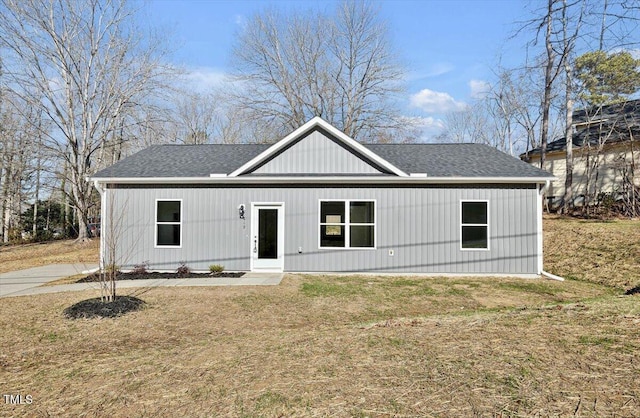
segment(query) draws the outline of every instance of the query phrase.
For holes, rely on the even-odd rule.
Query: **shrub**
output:
[[[176,273],[179,275],[183,276],[188,275],[191,271],[191,269],[183,262],[181,262],[181,265],[176,269]]]
[[[220,273],[224,270],[224,266],[217,264],[213,264],[209,266],[209,271],[212,273]]]
[[[148,261],[143,261],[142,263],[134,265],[132,272],[132,273],[139,274],[146,274],[148,271],[149,264]]]

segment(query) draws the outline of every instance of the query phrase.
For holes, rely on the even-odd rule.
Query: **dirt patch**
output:
[[[94,298],[81,301],[72,305],[64,310],[64,315],[70,319],[114,318],[121,316],[127,313],[139,310],[144,307],[145,302],[137,297],[129,296],[116,296],[115,300],[111,302],[104,302],[99,298]]]
[[[205,273],[172,273],[150,272],[128,272],[124,273],[118,273],[116,276],[116,280],[135,280],[158,279],[174,279],[178,278],[182,279],[187,278],[208,278],[212,277],[231,278],[237,278],[241,277],[246,273],[240,272]],[[101,277],[97,272],[77,280],[76,283],[101,282]]]

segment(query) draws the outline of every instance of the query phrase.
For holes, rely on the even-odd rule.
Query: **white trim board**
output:
[[[493,184],[544,184],[548,181],[558,180],[556,177],[424,177],[368,176],[262,176],[258,177],[243,176],[239,177],[92,177],[88,179],[101,184],[357,184]]]

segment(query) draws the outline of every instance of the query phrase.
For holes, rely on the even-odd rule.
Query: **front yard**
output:
[[[0,415],[31,416],[375,416],[594,416],[640,416],[640,295],[624,296],[624,289],[640,284],[640,226],[637,222],[597,223],[550,219],[547,223],[547,270],[574,278],[566,281],[478,278],[359,277],[287,275],[280,286],[244,288],[162,288],[126,290],[147,302],[147,308],[116,319],[67,321],[62,314],[65,307],[96,294],[73,293],[2,299],[0,306],[0,394],[32,395],[31,404],[15,405],[0,403]],[[562,249],[561,253],[551,253],[550,248]]]

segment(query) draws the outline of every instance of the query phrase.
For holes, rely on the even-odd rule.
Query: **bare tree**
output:
[[[180,91],[177,98],[173,115],[176,131],[175,140],[187,144],[202,144],[212,142],[215,134],[216,120],[216,111],[215,100],[212,94],[190,93]]]
[[[540,114],[540,95],[536,89],[536,83],[532,81],[534,69],[511,70],[499,68],[496,74],[497,78],[495,83],[488,85],[487,90],[473,100],[463,110],[447,113],[444,118],[445,134],[438,139],[454,142],[467,142],[484,143],[512,155],[526,147],[536,147],[538,143],[537,139],[536,130],[539,126]],[[551,132],[556,132],[556,122],[553,118],[550,122]]]
[[[449,112],[444,116],[445,132],[438,139],[445,142],[462,143],[468,142],[489,144],[489,140],[488,135],[490,130],[489,125],[490,121],[488,120],[481,101],[476,101],[462,110]]]
[[[0,149],[0,213],[1,225],[0,230],[4,243],[20,238],[20,216],[23,205],[27,200],[32,181],[32,175],[37,169],[33,164],[36,155],[42,155],[37,148],[37,140],[38,134],[23,116],[33,120],[37,118],[33,107],[17,98],[5,93],[0,108],[0,141],[2,145]]]
[[[539,145],[539,136],[535,133],[539,132],[539,126],[541,117],[540,106],[542,102],[542,96],[538,88],[540,75],[537,68],[525,68],[519,69],[502,69],[498,74],[498,83],[505,85],[499,89],[507,94],[508,100],[508,109],[515,124],[521,132],[519,135],[521,139],[525,144],[525,151],[538,147]],[[551,132],[554,132],[556,123],[552,124]]]
[[[542,104],[542,121],[540,139],[540,167],[544,169],[549,133],[549,123],[553,83],[559,72],[559,68],[555,67],[555,63],[556,55],[553,48],[554,8],[557,0],[548,0],[547,12],[539,28],[540,29],[544,28],[545,32],[545,47],[546,53],[544,79],[544,94]]]
[[[387,39],[387,31],[376,10],[369,2],[345,1],[339,5],[335,15],[313,14],[295,14],[284,16],[274,11],[267,11],[252,18],[239,36],[233,52],[234,79],[241,82],[243,88],[234,97],[246,118],[258,121],[270,131],[282,135],[298,127],[314,116],[320,116],[354,138],[370,140],[379,136],[376,132],[393,129],[400,132],[407,120],[400,120],[398,111],[392,100],[402,91],[400,81],[403,73]]]
[[[574,79],[575,46],[581,30],[586,4],[584,0],[576,2],[571,5],[567,3],[567,0],[563,0],[561,12],[562,39],[560,44],[561,48],[559,54],[564,71],[565,95],[565,136],[566,149],[565,166],[565,187],[564,194],[562,198],[562,206],[561,211],[567,213],[570,211],[573,205],[573,172],[574,168],[573,159],[573,121],[574,99],[575,92]],[[579,9],[576,13],[572,13],[572,6]]]
[[[17,95],[39,107],[55,129],[42,133],[48,137],[48,144],[66,163],[71,195],[79,224],[79,241],[87,239],[88,214],[92,199],[92,186],[84,179],[94,171],[95,154],[118,127],[119,116],[126,105],[140,103],[153,89],[152,84],[158,80],[162,69],[158,59],[161,53],[156,42],[145,42],[133,22],[135,11],[128,7],[126,0],[88,0],[79,2],[74,0],[0,0],[0,45],[7,53],[6,65],[11,88]],[[33,90],[41,93],[42,99],[32,97]]]
[[[573,52],[574,45],[579,33],[580,23],[569,22],[567,10],[576,6],[583,7],[585,0],[576,0],[568,3],[564,0],[547,0],[545,10],[540,12],[541,14],[526,22],[520,30],[533,29],[535,33],[534,38],[530,45],[536,46],[542,36],[544,43],[544,52],[540,64],[544,70],[543,94],[540,106],[541,111],[540,140],[540,167],[544,169],[548,142],[552,137],[550,124],[552,117],[552,110],[556,96],[554,87],[557,83],[558,78],[562,73],[569,58],[569,54]],[[576,29],[573,34],[568,33],[572,29]],[[575,23],[574,26],[569,27],[569,23]]]

